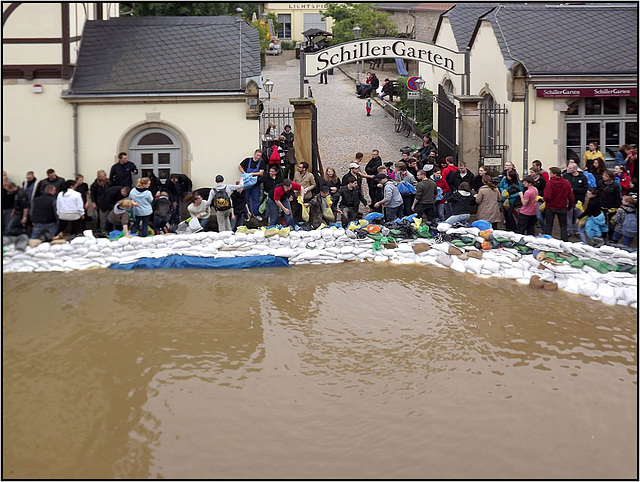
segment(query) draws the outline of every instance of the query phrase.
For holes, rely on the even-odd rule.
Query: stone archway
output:
[[[178,159],[176,166],[176,171],[191,177],[191,167],[192,153],[190,143],[185,133],[177,126],[169,122],[159,119],[159,116],[152,114],[148,114],[146,120],[138,122],[128,127],[123,133],[117,143],[117,148],[115,152],[129,152],[133,144],[138,144],[133,140],[137,141],[143,137],[143,132],[148,133],[158,133],[167,135],[173,142],[172,146],[164,145],[164,147],[179,148]],[[152,147],[162,147],[162,145],[156,145]]]

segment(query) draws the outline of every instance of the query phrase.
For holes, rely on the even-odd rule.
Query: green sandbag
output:
[[[475,241],[475,239],[471,237],[467,236],[461,236],[460,239],[460,241],[464,243],[464,245],[468,245],[466,246],[472,245]]]
[[[454,240],[450,243],[453,245],[459,248],[467,245],[466,243],[461,240]]]
[[[597,271],[602,274],[604,274],[610,271],[605,265],[607,265],[607,263],[600,262],[596,260],[592,259],[584,260],[584,264],[591,267]]]
[[[585,265],[585,262],[583,260],[579,259],[576,258],[576,259],[572,261],[569,263],[571,267],[577,268],[580,269]]]
[[[431,238],[432,236],[428,225],[421,225],[421,226],[417,228],[416,232],[417,236],[425,238]]]
[[[619,264],[619,272],[631,272],[635,266],[630,264]]]
[[[633,266],[633,268],[629,271],[630,273],[635,275],[636,273],[637,275],[637,266]]]
[[[509,243],[512,242],[510,238],[502,237],[494,237],[494,238],[499,244],[503,244],[509,242]]]
[[[375,241],[380,241],[382,238],[383,237],[381,233],[370,233],[366,236]]]

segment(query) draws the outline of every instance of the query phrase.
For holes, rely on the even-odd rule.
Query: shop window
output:
[[[580,101],[575,101],[570,104],[569,105],[566,112],[565,111],[565,115],[570,116],[577,116],[579,113]]]
[[[626,114],[638,115],[638,112],[637,99],[626,98]]]
[[[585,101],[585,115],[601,115],[602,107],[602,98],[586,98]]]
[[[620,113],[620,98],[605,98],[603,103],[604,109],[604,115],[616,115]]]
[[[291,30],[291,14],[278,14],[277,18],[278,26],[278,39],[292,39]]]

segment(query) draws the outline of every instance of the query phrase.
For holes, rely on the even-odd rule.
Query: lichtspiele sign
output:
[[[537,97],[546,98],[570,98],[593,97],[637,97],[637,88],[625,87],[613,87],[591,88],[580,88],[544,87],[537,87]]]
[[[371,38],[344,43],[313,53],[305,53],[305,76],[314,76],[326,70],[354,61],[378,58],[400,58],[428,63],[448,71],[455,75],[464,75],[465,71],[464,53],[457,52],[429,43],[406,39],[390,38]]]

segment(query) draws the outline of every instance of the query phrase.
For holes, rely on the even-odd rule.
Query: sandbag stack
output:
[[[610,246],[596,248],[578,243],[569,243],[549,238],[526,236],[508,231],[482,231],[475,227],[454,227],[441,223],[427,234],[423,229],[421,235],[396,232],[392,242],[380,242],[382,232],[367,232],[365,222],[352,229],[343,229],[336,226],[307,231],[276,227],[240,232],[204,232],[186,234],[123,238],[113,241],[103,238],[95,239],[90,231],[63,244],[42,243],[25,247],[9,237],[3,239],[3,272],[66,272],[109,267],[113,264],[133,263],[141,258],[159,258],[175,255],[223,258],[269,255],[286,258],[291,266],[332,264],[369,261],[405,265],[429,265],[484,277],[512,279],[521,284],[548,290],[561,289],[612,305],[617,304],[637,307],[637,252],[630,252]]]

